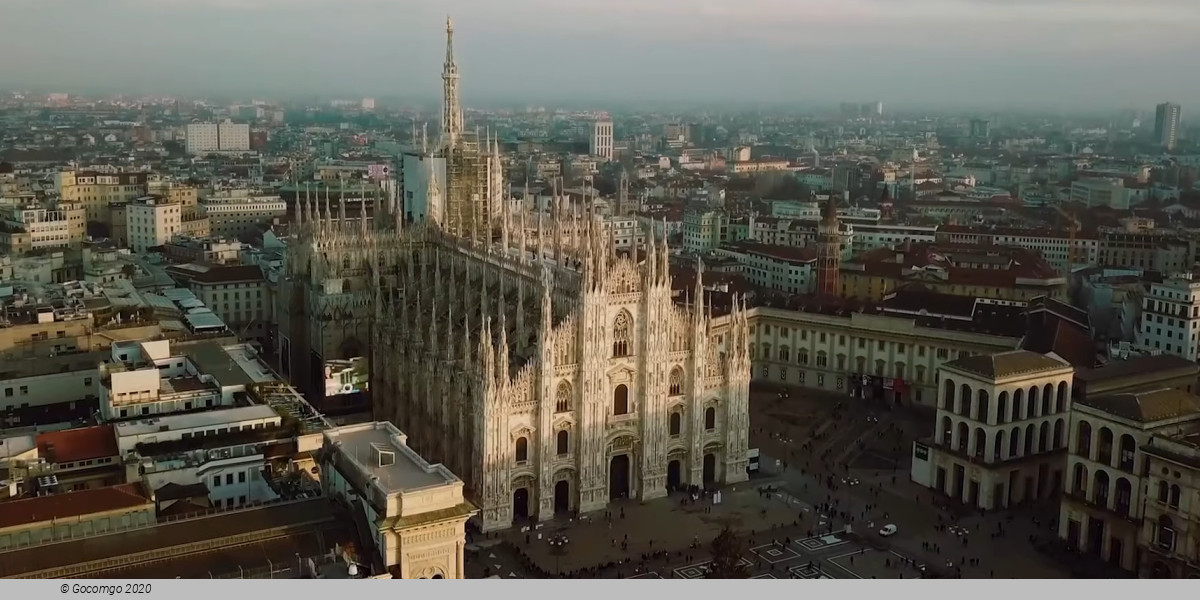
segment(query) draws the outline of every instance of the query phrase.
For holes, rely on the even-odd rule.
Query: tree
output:
[[[717,579],[744,579],[749,577],[747,566],[742,562],[745,551],[745,541],[740,537],[726,524],[718,535],[712,540],[711,546],[713,557],[708,566],[706,578]]]

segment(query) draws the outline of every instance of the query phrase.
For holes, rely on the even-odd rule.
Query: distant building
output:
[[[1200,332],[1200,280],[1191,272],[1181,272],[1159,283],[1149,285],[1149,291],[1142,300],[1142,318],[1140,328],[1136,333],[1136,342],[1139,347],[1152,351],[1159,351],[1193,361],[1200,357],[1197,337]]]
[[[262,343],[274,343],[271,335],[274,316],[271,288],[258,265],[210,265],[186,264],[168,267],[167,273],[187,287],[226,324],[241,337],[253,339]]]
[[[278,195],[261,194],[251,190],[219,190],[205,197],[199,204],[200,214],[207,218],[210,235],[223,238],[235,238],[258,225],[286,215],[288,211],[287,203]]]
[[[181,231],[182,213],[182,205],[160,197],[145,196],[129,202],[126,208],[126,229],[129,240],[129,247],[135,252],[142,253],[153,247],[161,246],[172,240]]]
[[[1087,178],[1072,182],[1070,192],[1072,202],[1081,203],[1090,208],[1095,207],[1107,207],[1122,210],[1130,209],[1130,194],[1121,179],[1111,178]]]
[[[227,120],[220,123],[192,123],[187,125],[186,150],[189,154],[200,155],[215,153],[241,153],[250,151],[250,128],[248,124],[240,124]]]
[[[610,161],[613,159],[613,124],[611,120],[599,120],[592,123],[589,141],[589,154],[593,156],[598,156]]]
[[[1167,102],[1157,105],[1154,130],[1154,142],[1169,151],[1174,150],[1176,146],[1181,122],[1181,105]]]
[[[128,173],[66,170],[55,173],[54,178],[55,190],[59,195],[62,202],[79,202],[84,205],[87,222],[103,222],[112,226],[110,205],[122,203],[147,194],[147,173]]]
[[[369,111],[375,109],[376,105],[375,99],[370,97],[362,98],[361,105],[361,109]]]
[[[11,255],[19,256],[35,250],[58,248],[78,247],[85,237],[86,229],[86,211],[83,204],[78,202],[64,202],[55,207],[48,208],[36,205],[11,205],[0,207],[0,252],[5,252]]]
[[[971,119],[969,125],[969,134],[972,139],[981,139],[985,140],[990,138],[990,121],[985,119]]]

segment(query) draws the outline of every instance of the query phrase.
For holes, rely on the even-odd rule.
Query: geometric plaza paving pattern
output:
[[[792,549],[778,544],[766,544],[750,549],[750,552],[759,558],[771,564],[775,564],[801,557],[799,553]]]
[[[836,535],[827,535],[823,536],[816,536],[795,542],[802,548],[810,552],[822,551],[832,547],[848,543],[848,541]]]
[[[676,577],[684,579],[700,579],[705,577],[707,571],[707,567],[711,562],[711,560],[697,563],[683,567],[674,569],[674,573]],[[749,559],[742,557],[738,562],[745,567],[752,567],[753,563]]]

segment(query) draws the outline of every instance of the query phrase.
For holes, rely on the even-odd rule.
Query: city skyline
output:
[[[1162,100],[1191,105],[1200,97],[1200,82],[1186,79],[1187,57],[1200,53],[1200,5],[1179,0],[1156,0],[1136,6],[1109,0],[1084,4],[1076,0],[1000,3],[989,0],[924,0],[902,3],[856,0],[829,7],[811,0],[749,0],[734,7],[710,0],[690,3],[686,11],[664,1],[557,2],[550,0],[523,0],[494,5],[475,0],[425,1],[344,0],[336,5],[325,0],[205,0],[185,3],[172,0],[118,0],[100,7],[74,0],[52,3],[11,0],[5,3],[13,33],[0,41],[0,50],[24,58],[0,65],[0,77],[12,86],[173,94],[372,95],[424,100],[439,97],[440,52],[435,52],[447,12],[455,18],[464,103],[521,102],[621,102],[634,97],[650,102],[746,103],[811,105],[847,100],[882,100],[891,108],[964,106],[1000,108],[1150,109]],[[131,35],[111,35],[132,23],[137,27]]]

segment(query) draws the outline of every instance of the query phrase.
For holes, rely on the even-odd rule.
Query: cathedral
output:
[[[621,253],[591,206],[545,213],[531,206],[513,206],[500,193],[496,144],[464,144],[456,77],[446,78],[442,148],[484,154],[473,159],[488,169],[461,198],[481,200],[484,208],[452,228],[437,219],[410,220],[400,198],[377,198],[373,220],[346,218],[344,208],[309,196],[298,206],[296,233],[289,245],[280,295],[280,352],[295,373],[363,345],[368,358],[374,418],[393,422],[409,435],[409,445],[431,461],[440,462],[464,479],[485,531],[504,529],[531,518],[550,519],[556,514],[597,511],[619,498],[654,499],[679,486],[731,483],[747,480],[749,362],[747,313],[743,303],[718,318],[705,308],[702,280],[698,277],[691,307],[673,302],[668,243],[649,234],[646,246]],[[452,206],[453,171],[444,187],[430,177],[428,205]],[[448,47],[446,71],[458,74]]]

